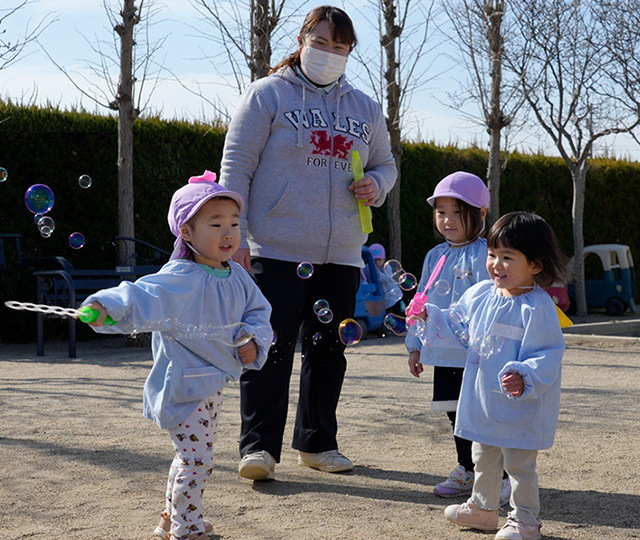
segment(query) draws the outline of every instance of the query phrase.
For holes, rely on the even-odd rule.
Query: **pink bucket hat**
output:
[[[194,217],[200,208],[209,200],[215,197],[226,197],[235,201],[238,205],[241,214],[244,210],[244,200],[238,193],[228,190],[216,182],[216,174],[206,169],[203,175],[191,177],[186,185],[177,190],[172,198],[168,214],[168,221],[171,232],[177,237],[174,243],[174,249],[169,260],[184,258],[190,250],[180,234],[181,227]]]
[[[490,193],[484,182],[477,175],[462,171],[458,171],[449,175],[440,181],[437,185],[432,196],[427,198],[427,202],[433,207],[438,197],[449,197],[461,200],[477,208],[488,208],[490,201]]]

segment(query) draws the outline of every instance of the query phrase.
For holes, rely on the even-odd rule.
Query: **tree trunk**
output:
[[[269,0],[252,0],[251,5],[251,56],[250,60],[251,80],[252,82],[268,75],[271,59],[271,47],[270,42],[272,26],[271,22]]]
[[[401,160],[403,152],[402,148],[400,122],[401,103],[400,86],[398,82],[400,65],[396,57],[396,40],[401,34],[401,29],[396,24],[396,12],[394,0],[382,0],[383,15],[385,20],[385,33],[381,38],[381,43],[385,51],[386,59],[386,69],[384,75],[386,86],[387,116],[386,121],[390,137],[391,149],[395,161],[398,174],[396,182],[387,199],[387,212],[389,239],[389,252],[391,257],[401,261],[402,253],[400,197],[401,189]]]
[[[586,316],[587,314],[584,261],[584,240],[583,227],[584,205],[584,198],[586,183],[586,176],[588,168],[588,162],[586,159],[581,163],[575,164],[570,168],[573,182],[572,217],[572,227],[574,246],[573,268],[576,300],[576,316]]]
[[[490,226],[500,217],[499,203],[501,166],[500,160],[501,144],[501,130],[506,124],[501,106],[503,39],[501,32],[501,25],[504,14],[504,2],[497,0],[495,6],[492,0],[486,2],[485,7],[488,23],[487,34],[490,50],[492,66],[491,77],[490,113],[486,121],[490,136],[490,142],[487,175],[487,181],[490,194],[490,203],[488,220]]]
[[[133,169],[133,123],[137,115],[133,102],[134,80],[133,75],[133,49],[134,45],[133,30],[139,19],[134,0],[124,0],[122,12],[122,25],[118,25],[115,29],[121,39],[120,64],[120,77],[116,101],[118,105],[118,228],[119,236],[135,237],[134,214]],[[133,244],[129,242],[121,242],[118,246],[118,259],[123,264],[134,264],[132,256],[134,249]]]

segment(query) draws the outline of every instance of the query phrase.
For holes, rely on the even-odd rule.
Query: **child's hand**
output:
[[[524,384],[523,377],[518,373],[512,372],[506,374],[502,377],[501,382],[503,388],[505,392],[509,393],[512,397],[518,397],[523,394],[524,388]]]
[[[102,326],[105,320],[108,315],[106,308],[100,303],[96,301],[87,304],[87,306],[99,312],[99,317],[95,322],[91,323],[87,323],[88,325],[96,327]],[[75,318],[78,319],[77,315]]]
[[[420,362],[420,351],[414,351],[410,353],[408,362],[410,371],[413,376],[419,378],[424,369],[423,365]]]
[[[255,361],[257,357],[258,350],[255,342],[252,338],[251,340],[238,348],[240,359],[243,364],[249,364]]]

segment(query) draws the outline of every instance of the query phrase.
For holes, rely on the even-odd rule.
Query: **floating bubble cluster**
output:
[[[339,326],[339,337],[343,344],[348,345],[352,345],[357,344],[361,340],[363,336],[363,332],[361,327],[357,321],[353,319],[349,318],[342,321]]]
[[[403,336],[407,334],[407,328],[406,321],[403,317],[396,315],[392,313],[388,313],[385,317],[383,321],[383,325],[396,335]]]
[[[0,167],[0,182],[5,182],[8,178],[8,173],[6,169],[2,167]]]
[[[25,204],[30,211],[35,214],[44,214],[50,211],[54,205],[55,198],[51,189],[47,186],[43,184],[35,184],[27,189],[25,196]]]
[[[78,182],[79,186],[84,189],[88,189],[92,184],[92,180],[90,176],[85,174],[84,174],[79,177]]]
[[[322,310],[324,309],[328,309],[330,307],[328,301],[323,299],[318,299],[314,304],[313,310],[316,315]]]
[[[454,265],[452,270],[454,275],[457,279],[471,279],[472,275],[473,275],[469,267],[463,262]]]
[[[313,265],[309,262],[301,262],[297,268],[297,274],[300,278],[304,279],[308,279],[313,275],[314,269]]]
[[[71,248],[76,249],[81,249],[85,244],[85,238],[82,234],[78,232],[73,232],[69,237],[68,241]]]
[[[322,334],[319,332],[317,333],[315,333],[312,337],[312,341],[314,345],[322,338]]]
[[[37,225],[41,235],[46,238],[50,237],[53,232],[55,228],[55,222],[52,218],[48,216],[44,216],[38,221]]]

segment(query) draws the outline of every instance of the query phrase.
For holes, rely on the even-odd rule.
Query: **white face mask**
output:
[[[312,48],[308,46],[304,46],[301,53],[301,68],[306,77],[313,82],[320,86],[325,86],[330,84],[337,80],[345,72],[347,61],[347,57]]]

